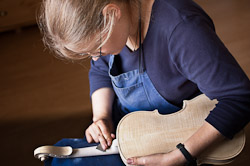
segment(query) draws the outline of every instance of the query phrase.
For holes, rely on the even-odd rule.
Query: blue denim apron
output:
[[[115,125],[117,125],[118,121],[126,114],[130,112],[141,110],[145,110],[150,111],[158,109],[161,114],[167,114],[175,112],[180,109],[167,101],[159,94],[153,85],[145,70],[143,69],[143,65],[140,64],[138,69],[116,75],[112,74],[118,72],[114,64],[115,55],[111,55],[109,62],[109,75],[111,79],[113,87],[117,97],[114,102],[113,109],[113,118],[115,122]],[[87,157],[70,159],[60,159],[54,158],[47,161],[45,163],[46,166],[51,166],[49,165],[58,166],[116,166],[120,166],[124,165],[118,154],[116,155]],[[88,144],[85,137],[84,139],[64,139],[58,142],[55,146],[66,146],[68,145],[74,148],[78,148],[82,147],[93,146],[97,144]]]
[[[121,106],[121,110],[126,114],[135,111],[143,110],[150,111],[158,109],[159,113],[164,114],[169,114],[178,111],[180,108],[170,103],[163,98],[155,88],[146,72],[143,68],[143,65],[140,65],[138,69],[117,75],[112,74],[117,72],[114,63],[115,56],[111,55],[109,62],[109,75],[111,79],[114,91],[118,97]]]

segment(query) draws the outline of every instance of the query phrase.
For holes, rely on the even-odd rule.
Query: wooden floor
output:
[[[91,120],[91,107],[89,97],[88,73],[89,61],[87,60],[79,64],[74,64],[56,59],[51,55],[48,51],[44,50],[39,32],[35,26],[23,29],[21,32],[10,32],[0,34],[0,64],[1,68],[0,73],[0,127],[1,135],[0,139],[1,145],[0,153],[2,166],[15,166],[22,165],[29,166],[42,165],[42,163],[33,157],[33,150],[40,145],[53,144],[62,138],[73,138],[82,137],[86,128]],[[208,13],[214,21],[217,33],[234,56],[250,78],[250,0],[196,0]],[[245,128],[248,137],[245,148],[240,156],[232,163],[227,166],[250,166],[250,125]]]

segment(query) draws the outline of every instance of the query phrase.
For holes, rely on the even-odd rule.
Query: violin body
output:
[[[166,153],[175,149],[178,143],[182,143],[186,140],[200,128],[204,124],[205,120],[209,113],[215,106],[218,103],[217,100],[211,100],[203,94],[191,100],[184,101],[182,109],[175,113],[164,115],[159,114],[157,110],[153,111],[139,111],[131,113],[122,118],[118,125],[116,135],[118,142],[119,153],[124,163],[127,164],[126,159],[137,156],[144,156],[159,153]],[[245,136],[243,130],[231,140],[225,139],[211,147],[198,157],[197,162],[200,164],[205,163],[218,165],[230,163],[242,150],[245,144]]]

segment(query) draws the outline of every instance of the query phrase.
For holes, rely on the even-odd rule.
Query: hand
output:
[[[115,134],[112,133],[114,129],[113,130],[113,125],[112,120],[106,119],[101,119],[94,122],[89,126],[85,132],[85,133],[88,143],[97,142],[95,143],[100,142],[101,145],[103,149],[104,150],[108,149],[109,145],[110,147],[112,143],[112,141],[115,137]]]
[[[184,165],[186,161],[184,157],[178,149],[175,149],[175,150],[168,153],[157,154],[140,157],[133,157],[128,159],[127,162],[128,164],[133,165],[137,165],[152,166],[156,166],[154,165],[161,166],[180,166]]]

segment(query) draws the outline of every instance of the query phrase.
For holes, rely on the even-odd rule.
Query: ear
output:
[[[115,18],[117,20],[119,20],[121,17],[121,7],[116,4],[109,4],[105,6],[102,12],[103,15],[106,16],[107,16],[113,12],[114,12]]]

